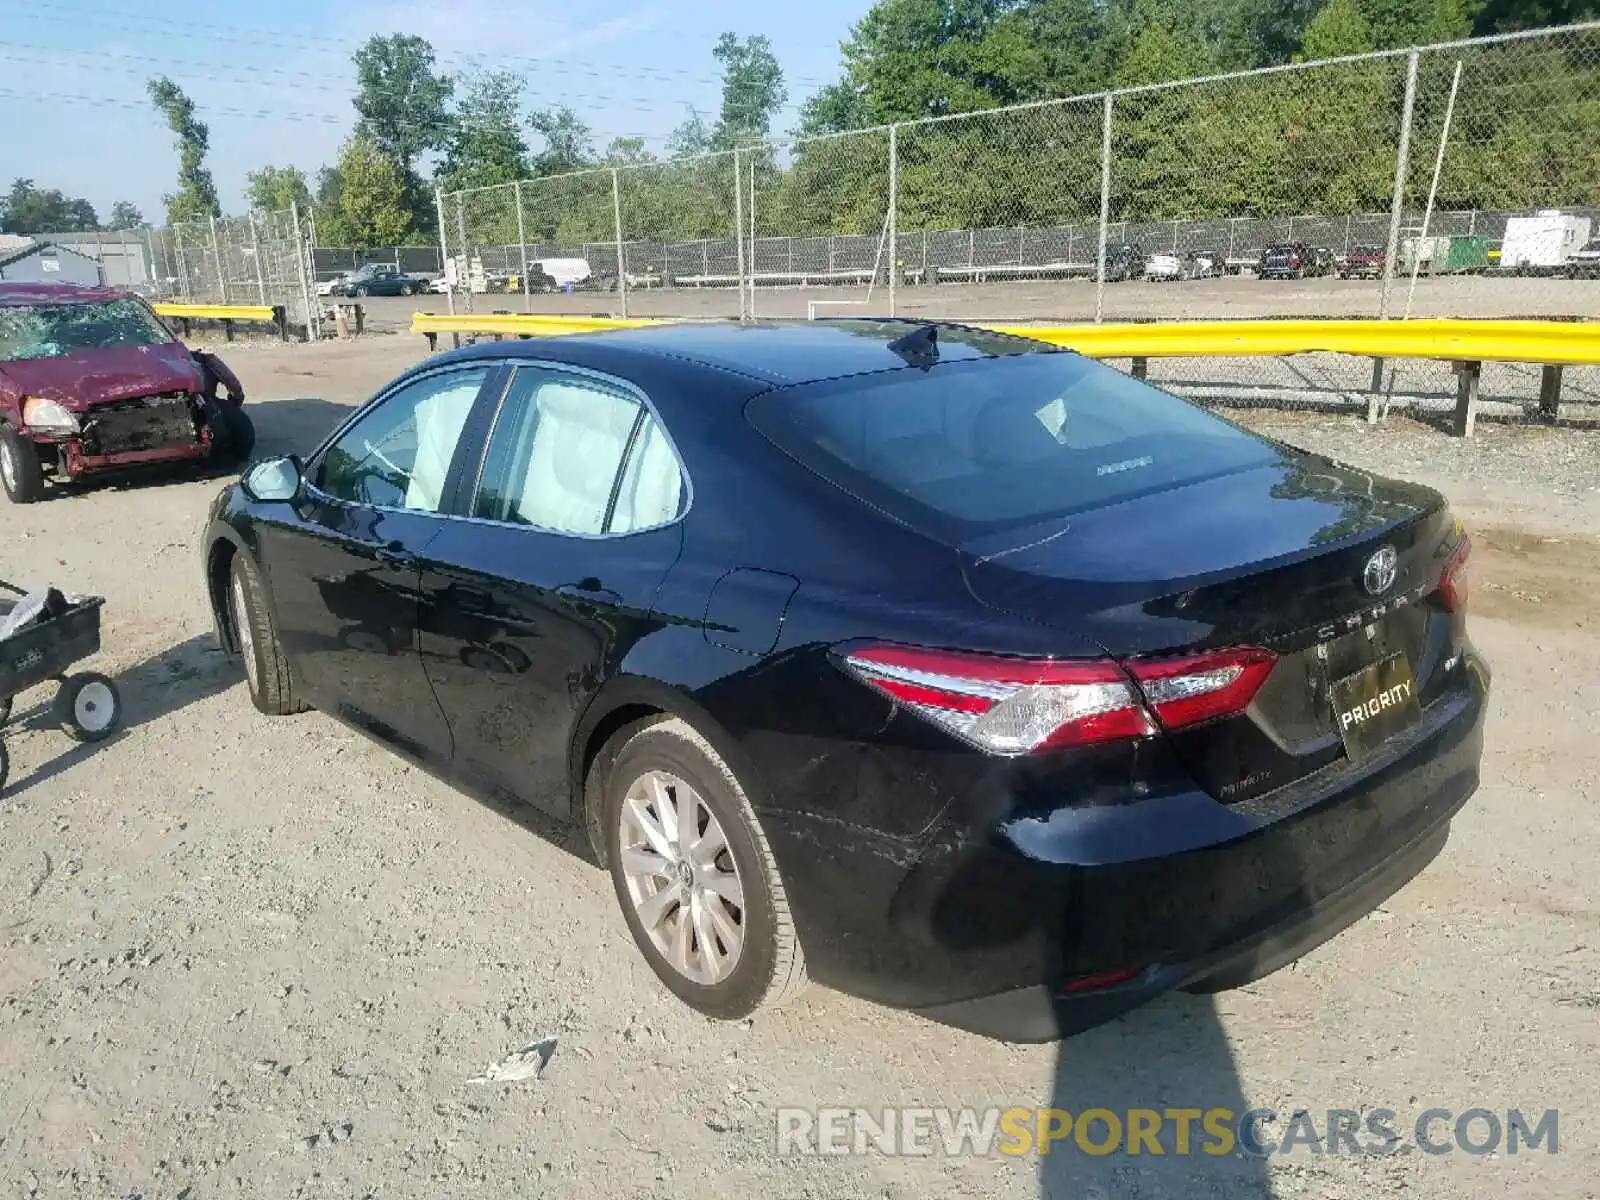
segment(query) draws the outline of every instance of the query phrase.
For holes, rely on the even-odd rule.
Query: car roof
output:
[[[1028,339],[950,324],[887,319],[839,319],[812,321],[735,323],[731,322],[667,324],[598,333],[569,335],[540,342],[536,357],[593,366],[608,351],[626,358],[670,360],[731,372],[771,386],[785,386],[910,367],[907,359],[890,347],[894,341],[928,325],[934,326],[940,363],[1026,353],[1052,352],[1054,347]],[[452,353],[455,358],[529,357],[527,342],[484,343]]]
[[[94,303],[127,297],[128,293],[114,288],[76,286],[72,284],[0,282],[0,307],[6,307],[48,304]]]

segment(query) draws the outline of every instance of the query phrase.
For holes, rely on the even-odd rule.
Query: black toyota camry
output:
[[[1378,904],[1430,861],[1478,780],[1488,672],[1465,636],[1468,539],[1437,494],[1263,439],[1114,369],[1038,343],[959,327],[846,320],[792,325],[686,325],[472,347],[432,358],[385,388],[308,456],[261,462],[215,501],[204,541],[204,570],[222,642],[243,657],[255,706],[270,715],[320,708],[475,793],[524,801],[584,827],[642,952],[667,987],[703,1013],[733,1019],[785,998],[810,976],[855,994],[1011,1040],[1049,1039],[1108,1019],[1168,989],[1233,987],[1287,963]]]

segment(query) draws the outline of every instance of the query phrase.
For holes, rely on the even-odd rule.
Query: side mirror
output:
[[[263,502],[284,502],[293,500],[298,496],[304,483],[303,468],[298,456],[290,455],[260,462],[249,469],[240,479],[240,486],[250,499]]]

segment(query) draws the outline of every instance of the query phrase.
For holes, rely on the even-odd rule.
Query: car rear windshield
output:
[[[1037,353],[941,364],[779,389],[752,399],[745,412],[760,433],[823,477],[907,524],[951,544],[1266,463],[1278,453],[1269,444],[1175,396],[1074,353]]]
[[[155,345],[169,342],[173,339],[147,307],[137,299],[125,298],[91,303],[48,304],[0,307],[0,362],[58,357],[74,353],[118,347]]]

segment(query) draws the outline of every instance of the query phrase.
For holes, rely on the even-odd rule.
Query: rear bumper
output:
[[[1020,1041],[1049,1040],[1100,1024],[1172,988],[1221,990],[1270,973],[1342,930],[1417,874],[1444,846],[1450,821],[1477,788],[1489,675],[1482,661],[1468,651],[1450,688],[1424,710],[1424,721],[1362,764],[1343,762],[1275,793],[1228,807],[1191,788],[1097,805],[1070,798],[977,828],[934,824],[892,877],[882,869],[887,852],[854,830],[825,844],[814,828],[801,847],[781,824],[769,830],[799,919],[805,946],[814,977],[843,990],[994,1037]],[[1071,989],[1107,972],[1128,981],[1093,990]]]

